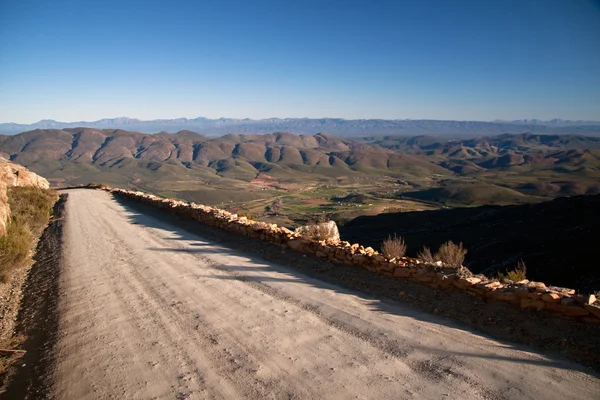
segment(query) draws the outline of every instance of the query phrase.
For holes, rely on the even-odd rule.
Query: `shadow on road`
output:
[[[600,352],[600,328],[567,320],[552,318],[542,313],[516,309],[511,306],[496,302],[488,302],[453,291],[444,291],[423,286],[410,282],[383,277],[354,267],[342,266],[298,254],[282,246],[240,236],[190,220],[186,220],[144,204],[137,203],[115,196],[116,201],[125,208],[132,223],[155,229],[166,229],[177,235],[174,240],[191,241],[186,247],[166,248],[148,248],[148,251],[189,253],[209,259],[213,256],[226,254],[251,260],[254,266],[250,267],[237,265],[213,265],[223,274],[216,276],[196,275],[202,279],[236,280],[258,284],[273,282],[290,284],[301,283],[322,289],[355,296],[366,302],[371,310],[410,318],[500,340],[502,347],[528,352],[543,351],[546,359],[514,359],[492,354],[486,355],[466,353],[451,354],[462,357],[474,357],[582,371],[600,378],[600,360],[593,355]],[[267,271],[276,271],[286,275],[284,279],[260,275]],[[448,350],[427,348],[427,352],[449,355]],[[567,361],[565,357],[583,364],[595,371]]]

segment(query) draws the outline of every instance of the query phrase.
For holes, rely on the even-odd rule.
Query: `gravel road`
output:
[[[540,354],[526,348],[485,338],[443,318],[423,313],[401,303],[374,299],[306,276],[289,267],[278,265],[226,248],[152,216],[141,214],[114,200],[109,193],[95,190],[70,190],[67,203],[64,233],[64,259],[58,306],[58,332],[52,372],[51,398],[60,399],[513,399],[600,399],[600,380],[583,367],[561,359]]]

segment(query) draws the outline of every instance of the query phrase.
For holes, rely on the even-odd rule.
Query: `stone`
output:
[[[470,278],[459,278],[459,279],[455,281],[455,286],[460,287],[468,287],[473,286],[481,282],[481,278],[472,277],[468,277]]]
[[[363,265],[367,263],[368,258],[366,255],[356,254],[352,256],[353,263],[354,262],[360,264],[358,265]]]
[[[403,277],[403,278],[411,276],[410,271],[408,268],[401,267],[397,267],[394,269],[393,276],[396,277]]]
[[[568,317],[578,317],[585,316],[589,314],[589,311],[584,308],[567,306],[562,306],[558,311],[562,314]]]
[[[324,251],[317,250],[315,254],[317,257],[322,258],[327,258],[327,253],[323,252]]]
[[[296,238],[298,239],[293,239],[287,242],[287,246],[291,249],[298,252],[305,252],[308,250],[310,242],[307,239],[303,238]]]
[[[493,291],[489,291],[491,292],[487,292],[486,297],[492,299],[509,302],[512,302],[517,303],[519,300],[514,292],[507,292]]]
[[[521,308],[526,309],[531,308],[529,309],[534,309],[538,311],[540,311],[546,308],[546,304],[544,301],[525,298],[522,298],[520,302]]]
[[[497,281],[494,281],[490,282],[483,282],[478,285],[480,285],[485,288],[489,290],[490,289],[494,289],[502,286],[503,285],[499,282]]]
[[[477,284],[477,287],[479,287],[487,289],[492,289],[497,287],[501,285],[501,283],[497,281],[482,281]]]
[[[517,297],[522,298],[528,298],[530,293],[527,287],[516,287],[514,290],[515,293]]]
[[[542,300],[545,302],[556,303],[560,303],[561,301],[561,296],[555,293],[547,293],[542,295]]]
[[[527,295],[528,300],[529,299],[541,299],[543,294],[544,293],[536,292],[532,292]]]
[[[475,286],[471,286],[473,287],[469,287],[466,289],[467,293],[475,295],[479,297],[486,297],[487,290],[486,290],[482,288],[478,288]]]
[[[599,318],[600,318],[600,307],[598,306],[587,304],[584,306],[586,310],[595,316]]]
[[[566,297],[562,299],[561,302],[562,305],[567,306],[575,304],[575,299],[571,297]]]
[[[541,282],[529,282],[527,285],[530,290],[535,291],[545,292],[547,289],[547,288],[545,284]]]
[[[473,277],[469,277],[471,278],[466,278],[466,280],[471,286],[480,283],[482,281],[481,278]]]
[[[392,272],[394,271],[395,265],[387,262],[385,262],[381,264],[381,268],[383,271]]]
[[[434,280],[434,276],[430,274],[415,274],[413,277],[413,279],[419,282],[424,283],[428,283],[433,281]]]

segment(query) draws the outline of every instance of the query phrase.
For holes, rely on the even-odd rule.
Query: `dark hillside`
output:
[[[381,242],[390,234],[396,233],[404,237],[409,248],[409,254],[415,254],[424,244],[434,249],[447,240],[462,241],[469,252],[466,259],[466,266],[476,273],[494,274],[507,268],[512,269],[519,259],[523,259],[527,266],[527,277],[532,280],[588,291],[600,290],[600,269],[596,249],[600,235],[600,195],[560,198],[547,202],[523,205],[501,206],[489,206],[431,211],[384,214],[356,218],[340,228],[342,239],[379,248]]]

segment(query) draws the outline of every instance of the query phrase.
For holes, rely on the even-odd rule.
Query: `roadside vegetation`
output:
[[[33,263],[32,256],[39,238],[50,220],[52,213],[53,207],[59,197],[57,191],[30,187],[10,187],[8,191],[8,199],[11,215],[6,234],[0,237],[0,284],[7,284],[16,271]],[[10,335],[0,337],[0,393],[4,385],[9,367],[25,353],[19,349],[26,338],[22,335],[3,331],[3,335]],[[1,301],[10,301],[5,298]]]
[[[505,274],[499,272],[497,277],[500,282],[512,281],[513,282],[519,282],[526,279],[526,266],[524,260],[519,260],[515,269],[509,271]]]
[[[422,250],[418,252],[417,257],[425,262],[430,263],[434,263],[435,261],[434,257],[431,252],[430,248],[426,246],[424,246]]]
[[[0,237],[0,280],[5,283],[9,278],[12,271],[31,262],[31,256],[36,242],[49,220],[51,215],[53,206],[58,199],[57,191],[28,187],[13,187],[8,189],[8,200],[11,213],[11,218],[5,235]]]
[[[446,264],[455,267],[461,267],[464,261],[467,251],[464,247],[462,243],[456,244],[452,241],[448,241],[440,246],[440,247],[434,258],[441,261]]]
[[[453,267],[460,267],[463,265],[467,252],[462,243],[457,244],[451,241],[444,242],[435,254],[432,253],[429,247],[425,246],[417,253],[417,257],[427,263],[433,263],[439,261],[443,262],[443,263]]]
[[[407,248],[404,239],[394,234],[394,236],[389,235],[387,239],[383,241],[381,247],[381,251],[386,257],[390,258],[394,258],[398,259],[406,255]]]

